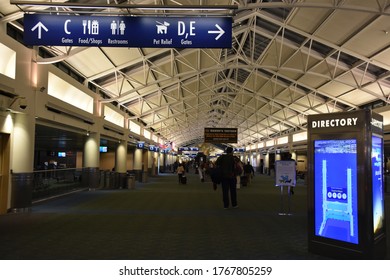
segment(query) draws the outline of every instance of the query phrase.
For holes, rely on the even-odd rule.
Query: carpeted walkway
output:
[[[178,185],[177,175],[166,174],[161,176],[149,179],[148,183],[137,183],[135,190],[99,190],[82,192],[34,205],[31,213],[8,214],[0,216],[0,259],[16,260],[20,259],[115,260],[123,259],[196,260],[223,259],[273,259],[327,259],[324,257],[308,253],[307,244],[307,232],[306,187],[302,184],[297,187],[291,201],[291,215],[278,215],[281,210],[280,189],[274,186],[273,177],[257,175],[251,185],[238,190],[239,209],[223,210],[221,190],[214,191],[210,182],[201,183],[196,174],[189,174],[187,185]],[[287,212],[287,199],[283,203]]]

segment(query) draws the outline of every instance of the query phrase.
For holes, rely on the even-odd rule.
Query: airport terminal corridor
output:
[[[272,176],[256,174],[250,186],[242,187],[238,190],[238,209],[223,210],[221,188],[214,191],[210,180],[201,183],[197,174],[187,174],[188,181],[187,185],[179,184],[176,174],[167,173],[157,177],[151,177],[147,183],[136,183],[135,189],[104,189],[88,190],[50,200],[34,205],[30,213],[12,213],[0,216],[0,237],[1,259],[16,260],[36,259],[41,260],[119,260],[123,259],[146,260],[188,260],[257,259],[284,260],[327,259],[327,257],[309,253],[307,246],[307,216],[306,187],[303,181],[299,181],[291,198],[291,215],[278,215],[288,211],[287,194],[281,204],[280,188],[274,186],[275,182]],[[387,202],[386,209],[387,225],[389,225],[390,210]],[[389,259],[389,236],[387,236],[387,259]]]

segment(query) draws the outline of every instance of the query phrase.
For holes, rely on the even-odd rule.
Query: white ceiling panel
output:
[[[387,47],[382,51],[374,56],[372,60],[374,64],[381,64],[385,65],[386,69],[390,68],[390,47],[389,49],[390,43],[390,38],[389,39],[389,43]],[[390,30],[389,33],[387,34],[390,34]],[[390,37],[390,35],[388,35],[389,37]]]
[[[372,19],[373,15],[370,13],[360,12],[349,10],[337,10],[329,16],[315,33],[315,35],[322,39],[334,44],[339,45],[344,43],[346,39],[356,32],[369,21]],[[368,1],[360,1],[363,2],[370,2]]]
[[[341,83],[337,81],[332,81],[324,85],[319,88],[320,91],[325,93],[329,95],[329,96],[336,97],[336,98],[341,95],[354,89],[352,86],[345,85],[344,83]]]
[[[359,106],[359,105],[364,104],[365,104],[378,99],[373,96],[368,94],[360,90],[356,89],[357,90],[354,90],[341,96],[340,99],[345,101],[350,102]]]
[[[377,18],[350,40],[344,44],[344,47],[366,57],[370,57],[374,55],[390,45],[390,41],[388,33],[390,29],[390,25],[389,18],[385,16],[380,16],[382,17]]]
[[[119,66],[125,63],[126,62],[133,62],[140,61],[140,57],[141,55],[138,48],[116,48],[112,47],[112,48],[103,47],[102,49],[104,52],[112,62],[114,65]]]
[[[106,56],[102,53],[100,49],[96,47],[92,47],[80,53],[70,57],[66,61],[73,67],[80,70],[79,71],[87,77],[93,76],[97,73],[103,72],[113,67],[112,64]]]

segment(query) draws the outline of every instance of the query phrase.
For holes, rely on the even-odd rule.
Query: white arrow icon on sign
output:
[[[47,32],[49,30],[46,28],[47,27],[43,25],[42,22],[38,22],[31,30],[32,31],[36,31],[34,30],[38,29],[38,39],[41,39],[42,29]]]
[[[220,34],[214,39],[217,40],[226,32],[217,24],[214,25],[219,29],[217,30],[208,31],[208,33],[211,33]]]

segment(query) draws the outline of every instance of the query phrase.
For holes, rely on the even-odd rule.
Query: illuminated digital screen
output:
[[[372,150],[371,154],[372,162],[372,181],[373,203],[373,229],[374,235],[381,233],[384,228],[384,209],[383,172],[382,157],[383,153],[382,148],[382,138],[373,135],[372,140]]]
[[[100,145],[99,150],[101,153],[105,153],[108,152],[108,147],[106,146],[101,146]]]
[[[58,157],[66,157],[66,152],[58,152]]]
[[[345,139],[341,140],[314,140],[314,169],[315,211],[315,235],[323,237],[355,244],[358,244],[358,236],[357,173],[357,143],[356,139]]]

